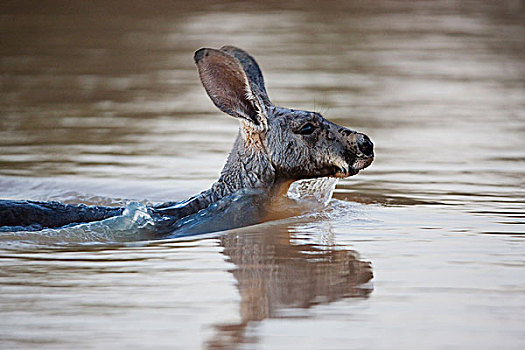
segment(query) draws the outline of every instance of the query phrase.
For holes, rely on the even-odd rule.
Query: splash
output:
[[[321,178],[302,180],[294,182],[290,187],[288,193],[288,197],[297,200],[314,200],[326,206],[332,197],[334,191],[338,180],[337,178],[327,177],[323,177]]]

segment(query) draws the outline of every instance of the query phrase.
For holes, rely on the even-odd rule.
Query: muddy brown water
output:
[[[366,2],[362,1],[243,2],[195,1],[187,2],[112,1],[107,4],[5,1],[0,6],[0,194],[2,198],[112,204],[130,200],[155,202],[182,199],[208,187],[217,176],[236,135],[237,123],[214,108],[201,86],[191,57],[196,48],[234,44],[251,52],[263,67],[270,96],[279,105],[319,111],[331,120],[368,134],[375,143],[377,158],[370,168],[339,183],[328,207],[310,214],[220,233],[175,240],[114,242],[109,239],[78,242],[63,236],[19,236],[7,233],[0,234],[0,347],[7,349],[437,349],[522,349],[525,345],[525,96],[524,92],[525,52],[524,7],[521,1]]]

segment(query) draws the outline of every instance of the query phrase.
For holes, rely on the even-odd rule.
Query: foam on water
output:
[[[314,200],[326,206],[332,197],[334,191],[338,181],[338,178],[326,177],[321,178],[302,180],[292,183],[288,192],[288,197],[298,200],[300,199],[305,200]]]

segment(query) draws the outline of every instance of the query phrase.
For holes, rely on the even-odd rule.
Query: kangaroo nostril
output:
[[[372,156],[373,154],[373,144],[369,137],[363,134],[362,133],[362,137],[358,139],[358,147],[361,152],[365,155],[368,156]]]

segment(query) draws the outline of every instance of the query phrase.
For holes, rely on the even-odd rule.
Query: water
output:
[[[31,236],[0,240],[0,345],[10,349],[99,349],[110,348],[231,349],[441,349],[445,348],[522,349],[525,343],[525,279],[524,275],[525,189],[524,7],[521,1],[353,2],[213,2],[112,2],[105,4],[47,2],[4,2],[0,5],[1,57],[0,132],[0,193],[2,198],[64,201],[69,203],[120,204],[181,200],[208,187],[215,180],[236,135],[236,121],[216,111],[200,85],[191,55],[197,48],[233,44],[252,52],[262,66],[271,99],[284,106],[320,111],[329,119],[370,135],[376,146],[376,161],[360,175],[339,181],[328,207],[302,215],[236,230],[181,239],[117,242],[100,239],[62,239],[55,231],[50,239]]]

